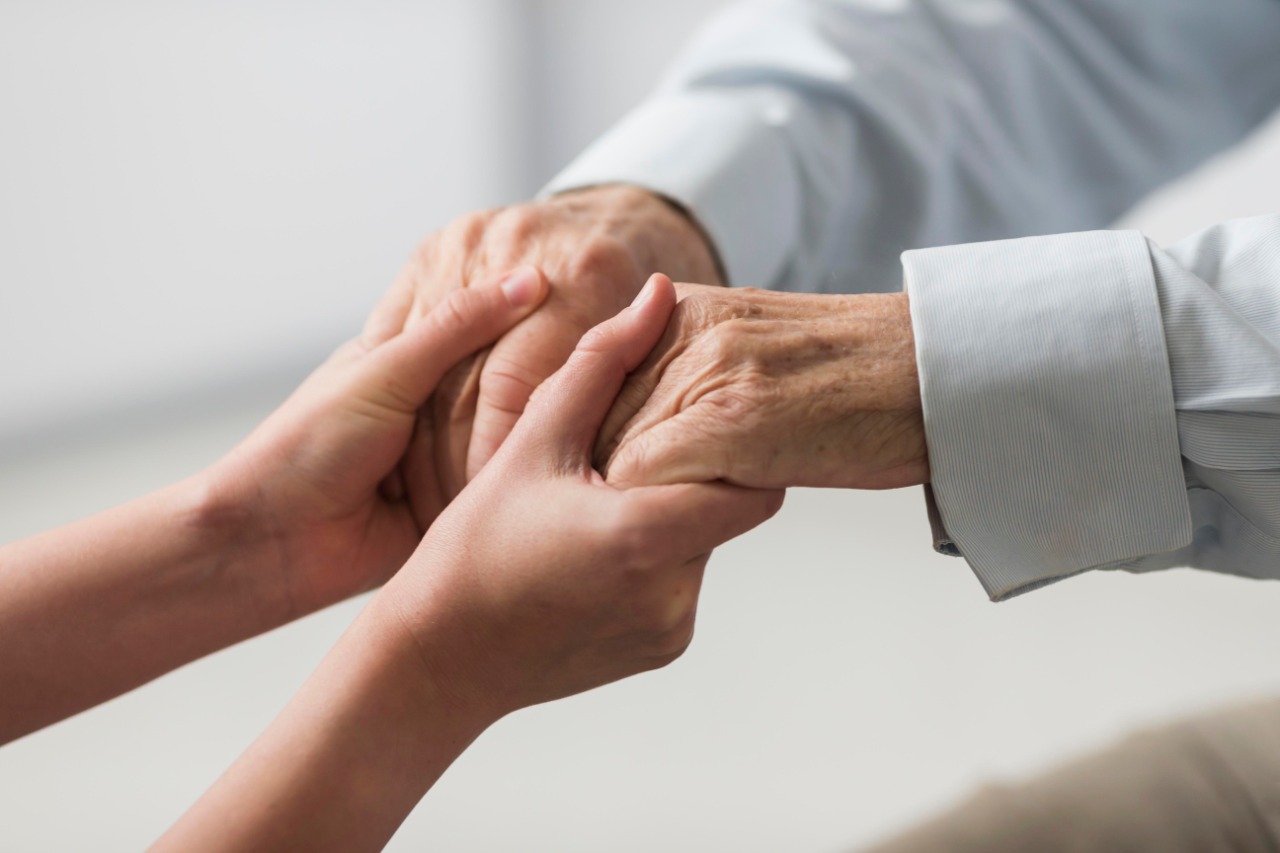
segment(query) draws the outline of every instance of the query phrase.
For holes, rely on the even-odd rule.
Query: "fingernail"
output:
[[[516,307],[527,307],[536,301],[540,294],[542,285],[540,273],[532,266],[522,266],[508,273],[501,281],[501,286],[510,304]]]
[[[637,308],[643,306],[653,294],[654,288],[653,277],[650,277],[633,301],[632,306]]]

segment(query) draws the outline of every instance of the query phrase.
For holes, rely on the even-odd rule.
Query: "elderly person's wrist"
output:
[[[626,385],[603,428],[596,458],[612,483],[626,485],[716,480],[763,488],[796,486],[890,488],[926,482],[928,467],[913,338],[906,294],[839,296],[688,287],[662,343]]]
[[[857,391],[842,398],[851,419],[851,433],[858,434],[858,446],[846,469],[853,484],[862,488],[893,488],[928,483],[929,473],[919,376],[908,294],[904,292],[889,294],[866,294],[846,296],[845,327],[837,332],[839,344],[850,349],[848,381]]]

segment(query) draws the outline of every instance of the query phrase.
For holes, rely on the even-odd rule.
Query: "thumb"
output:
[[[469,355],[490,344],[531,313],[546,298],[548,287],[540,271],[528,266],[519,268],[492,282],[476,287],[456,290],[427,314],[395,337],[375,347],[361,365],[357,381],[365,397],[380,406],[407,414],[414,414],[432,394],[446,372]]]
[[[479,384],[466,461],[466,479],[473,478],[497,451],[516,426],[538,385],[565,363],[584,330],[576,324],[567,325],[565,316],[547,308],[498,342],[489,353],[479,377]]]
[[[628,373],[636,368],[649,353],[663,334],[676,302],[674,286],[666,275],[656,274],[651,277],[630,306],[611,319],[595,327],[583,337],[565,365],[544,383],[530,403],[527,416],[518,425],[519,443],[527,448],[531,442],[538,442],[550,447],[557,460],[569,465],[589,468],[591,451],[601,425]]]

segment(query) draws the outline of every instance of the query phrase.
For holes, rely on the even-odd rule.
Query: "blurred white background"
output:
[[[495,0],[391,2],[0,2],[0,542],[19,538],[115,504],[199,469],[233,445],[337,342],[354,331],[419,237],[461,212],[524,197],[646,92],[686,34],[717,0]],[[880,494],[794,492],[779,519],[718,553],[705,588],[697,643],[670,669],[510,718],[482,737],[407,822],[390,849],[569,851],[849,850],[944,805],[983,779],[1021,776],[1141,724],[1241,697],[1280,691],[1280,586],[1180,571],[1154,576],[1088,575],[998,606],[989,604],[963,564],[932,555],[919,492]],[[359,608],[357,600],[199,662],[116,701],[0,750],[0,851],[135,850],[145,846],[198,795],[276,713]],[[1244,146],[1140,207],[1130,221],[1166,241],[1218,220],[1280,207],[1280,124],[1274,123]]]

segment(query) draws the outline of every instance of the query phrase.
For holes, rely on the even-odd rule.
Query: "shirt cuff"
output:
[[[910,251],[903,255],[918,360],[933,493],[944,529],[993,600],[1003,599],[1089,569],[1179,548],[1191,541],[1191,524],[1178,440],[1170,372],[1151,260],[1145,239],[1139,233],[1101,231]]]
[[[780,126],[786,119],[784,103],[764,91],[727,99],[710,91],[674,93],[641,106],[582,154],[542,190],[541,197],[597,185],[624,183],[638,186],[668,197],[688,210],[714,242],[731,285],[767,287],[780,278],[787,265],[799,223],[799,198],[794,165]]]

